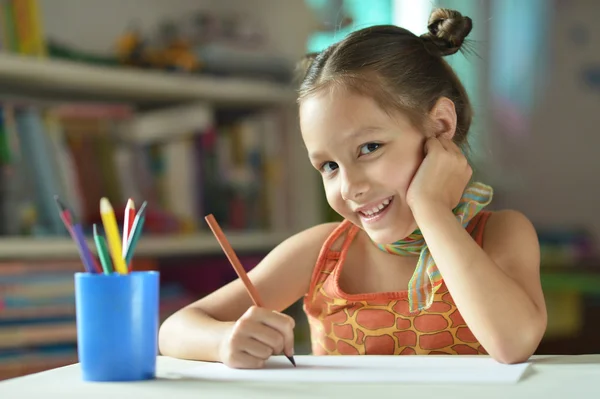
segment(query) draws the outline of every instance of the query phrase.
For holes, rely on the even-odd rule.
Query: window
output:
[[[330,45],[342,39],[350,32],[369,26],[381,24],[393,24],[393,0],[305,0],[309,7],[313,9],[321,23],[322,29],[311,36],[308,41],[307,48],[309,52],[321,51]]]

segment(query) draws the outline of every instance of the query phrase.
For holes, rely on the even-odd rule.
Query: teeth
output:
[[[362,211],[362,213],[368,216],[372,216],[373,214],[377,213],[387,206],[390,202],[390,199],[386,199],[379,205],[369,210]]]

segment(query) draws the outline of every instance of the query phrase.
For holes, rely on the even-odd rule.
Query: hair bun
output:
[[[432,49],[431,46],[427,46],[430,51],[432,50],[439,55],[444,56],[454,54],[460,49],[463,44],[465,39],[472,30],[472,22],[471,18],[464,16],[457,11],[448,9],[434,9],[431,14],[428,23],[428,33],[419,36],[428,44],[433,44],[436,49]]]

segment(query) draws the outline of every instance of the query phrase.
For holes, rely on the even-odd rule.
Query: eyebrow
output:
[[[382,127],[376,126],[364,126],[366,127],[361,127],[354,130],[349,133],[347,138],[345,139],[352,139],[365,133],[369,133],[376,132],[382,130]]]
[[[382,127],[376,126],[365,126],[352,130],[354,131],[350,131],[344,139],[344,141],[350,140],[354,140],[358,136],[360,136],[366,133],[376,132],[382,130]],[[322,158],[324,154],[320,151],[316,151],[308,154],[311,160]]]

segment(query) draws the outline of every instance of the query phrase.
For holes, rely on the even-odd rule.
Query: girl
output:
[[[524,362],[536,349],[546,328],[546,313],[539,273],[539,246],[533,225],[521,214],[511,210],[492,212],[484,210],[493,197],[491,187],[471,181],[472,171],[463,153],[473,113],[463,85],[442,57],[457,52],[471,29],[471,20],[455,11],[440,9],[432,11],[426,34],[420,37],[396,26],[374,26],[357,31],[317,55],[307,68],[299,92],[299,111],[302,136],[312,165],[321,173],[329,205],[343,217],[343,222],[318,225],[291,237],[274,249],[249,275],[263,297],[265,308],[253,307],[241,281],[236,280],[172,315],[160,328],[160,351],[167,356],[221,362],[233,368],[261,368],[272,354],[293,355],[293,319],[280,312],[301,298],[310,324],[313,354],[487,354],[502,363]]]

